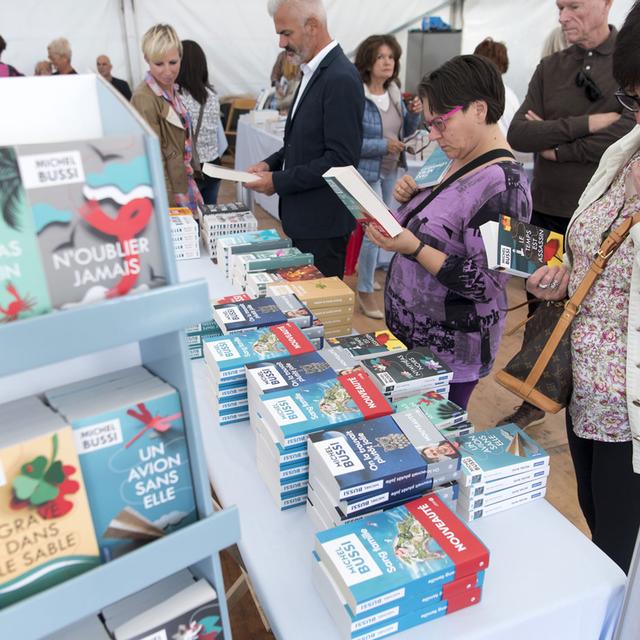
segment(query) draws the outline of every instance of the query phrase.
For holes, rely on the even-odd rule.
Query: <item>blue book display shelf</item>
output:
[[[169,225],[166,196],[159,142],[150,130],[110,86],[94,75],[8,79],[1,90],[12,98],[0,101],[0,139],[3,145],[58,142],[131,134],[143,136],[152,178],[166,286],[123,297],[0,325],[0,402],[17,397],[40,392],[60,381],[73,381],[102,373],[98,364],[116,369],[140,363],[179,390],[185,422],[199,521],[88,572],[0,610],[0,637],[33,640],[53,635],[85,617],[98,614],[102,608],[186,567],[212,584],[218,593],[225,638],[231,638],[222,574],[218,552],[238,541],[240,535],[239,518],[235,507],[214,512],[183,328],[210,318],[208,289],[204,280],[179,284]]]

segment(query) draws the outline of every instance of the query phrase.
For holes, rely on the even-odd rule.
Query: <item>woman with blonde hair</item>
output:
[[[144,79],[134,91],[131,102],[159,137],[169,205],[188,207],[195,215],[198,205],[203,205],[202,197],[195,182],[192,161],[191,121],[187,110],[180,96],[176,82],[182,57],[182,43],[171,25],[159,24],[150,28],[143,37],[142,50],[149,69]]]

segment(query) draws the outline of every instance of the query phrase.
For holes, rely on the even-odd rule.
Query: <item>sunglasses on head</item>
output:
[[[576,85],[581,88],[584,88],[586,96],[590,102],[594,102],[598,100],[603,96],[602,92],[597,85],[589,75],[583,71],[579,71],[575,79]]]
[[[640,111],[640,96],[630,94],[625,92],[624,90],[620,89],[614,93],[615,96],[619,103],[626,109],[635,113],[636,112]]]

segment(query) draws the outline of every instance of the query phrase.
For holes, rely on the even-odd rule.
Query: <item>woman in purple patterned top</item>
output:
[[[410,347],[427,346],[454,371],[449,399],[465,408],[477,380],[490,372],[501,339],[507,305],[505,287],[509,276],[488,269],[485,251],[479,229],[480,225],[503,214],[528,222],[531,214],[531,196],[523,167],[515,162],[498,124],[504,108],[504,88],[498,70],[482,56],[456,56],[424,79],[418,90],[424,106],[425,124],[430,140],[438,142],[452,163],[445,180],[461,170],[465,171],[431,198],[432,189],[419,190],[413,178],[407,174],[397,183],[394,195],[403,205],[395,215],[404,228],[396,238],[388,239],[369,226],[367,233],[370,239],[383,248],[397,252],[390,265],[385,292],[385,314],[388,328]]]

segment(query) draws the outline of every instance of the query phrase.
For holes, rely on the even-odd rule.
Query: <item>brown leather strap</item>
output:
[[[640,222],[640,212],[632,217],[625,218],[622,223],[612,230],[603,242],[594,257],[587,273],[574,293],[565,305],[565,309],[525,381],[523,386],[530,390],[534,387],[548,364],[554,352],[578,311],[584,299],[595,282],[606,266],[610,258],[625,240],[634,224]]]

